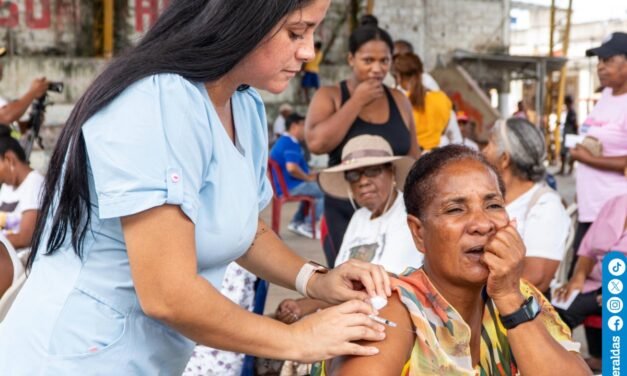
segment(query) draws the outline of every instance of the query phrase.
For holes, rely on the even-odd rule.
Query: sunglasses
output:
[[[354,183],[359,181],[363,175],[369,178],[373,178],[378,176],[385,170],[389,168],[392,165],[388,163],[383,165],[371,166],[360,169],[345,171],[344,176],[345,180],[350,183]]]

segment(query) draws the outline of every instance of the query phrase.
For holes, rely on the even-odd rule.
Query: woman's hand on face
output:
[[[367,316],[376,313],[370,305],[362,301],[352,300],[337,306],[331,307],[306,316],[291,326],[294,331],[295,341],[294,346],[298,352],[295,360],[303,362],[311,362],[323,360],[342,355],[374,355],[378,353],[378,349],[370,346],[362,346],[353,342],[361,340],[372,341],[379,341],[385,338],[385,327]]]
[[[555,290],[554,295],[556,301],[566,301],[573,291],[577,290],[581,291],[584,285],[584,280],[574,279],[576,278],[572,278],[568,282],[559,288]]]
[[[384,91],[382,81],[375,79],[368,79],[358,84],[353,92],[352,96],[361,106],[365,106],[384,95]]]
[[[276,310],[275,317],[279,320],[287,324],[293,323],[299,320],[302,316],[302,311],[297,301],[292,299],[284,299],[279,305]]]
[[[322,300],[332,304],[338,304],[352,299],[363,300],[376,296],[384,296],[389,297],[391,294],[391,286],[389,276],[382,266],[354,259],[351,259],[346,262],[336,267],[325,274],[315,273],[310,280],[307,286],[308,295],[313,298]]]
[[[499,300],[503,299],[505,300],[513,298],[516,300],[521,296],[519,284],[524,266],[524,259],[526,251],[523,241],[516,228],[516,221],[512,220],[505,226],[499,229],[485,245],[482,260],[489,270],[489,274],[487,282],[487,293],[494,300],[498,307]]]

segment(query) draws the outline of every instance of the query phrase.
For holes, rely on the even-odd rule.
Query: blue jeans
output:
[[[317,183],[318,182],[303,182],[289,191],[290,195],[305,195],[315,197],[315,206],[316,222],[318,222],[324,210],[324,195]],[[293,223],[302,223],[311,224],[310,215],[305,216],[305,203],[301,201],[299,207],[291,221]]]

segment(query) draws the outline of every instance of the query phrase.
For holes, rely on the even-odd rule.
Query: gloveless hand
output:
[[[352,97],[356,100],[363,106],[365,106],[384,95],[384,91],[382,82],[377,79],[367,79],[357,85],[353,93],[352,92]]]
[[[294,337],[294,351],[293,360],[310,363],[316,361],[323,360],[342,355],[374,355],[378,353],[378,349],[374,347],[357,345],[354,341],[364,340],[371,341],[379,341],[385,338],[385,327],[369,318],[368,315],[375,313],[370,305],[362,301],[353,300],[343,304],[322,310],[304,317],[290,326]]]
[[[580,144],[576,144],[574,148],[569,148],[569,153],[572,159],[576,161],[578,161],[582,163],[588,163],[588,162],[592,156],[592,155],[588,149]]]
[[[485,245],[482,260],[489,270],[489,274],[487,282],[487,293],[494,301],[500,312],[502,304],[505,311],[511,310],[512,307],[516,309],[524,300],[520,291],[520,280],[524,266],[524,261],[526,250],[523,241],[516,228],[516,221],[512,220],[505,226],[497,230],[496,232]],[[507,314],[510,312],[501,312]]]
[[[276,310],[275,317],[279,320],[285,323],[290,324],[300,319],[302,315],[302,311],[297,301],[292,299],[284,299],[279,305]]]
[[[315,273],[310,280],[307,286],[307,292],[310,297],[322,300],[332,304],[338,304],[352,299],[363,300],[376,296],[391,296],[391,288],[389,276],[382,266],[354,259],[351,259],[346,262],[336,267],[325,274]]]
[[[554,297],[556,301],[566,301],[573,291],[577,290],[582,291],[585,281],[585,279],[581,279],[573,277],[565,284],[559,288],[554,291]]]
[[[42,77],[33,80],[30,87],[29,92],[31,92],[35,98],[39,98],[45,94],[47,90],[49,85],[49,81],[44,77]]]

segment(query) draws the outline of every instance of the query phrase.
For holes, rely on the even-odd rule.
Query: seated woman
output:
[[[2,186],[0,190],[0,228],[13,247],[17,250],[30,247],[40,206],[40,196],[44,179],[42,175],[30,167],[27,161],[25,153],[18,141],[11,137],[9,127],[0,126],[0,182]]]
[[[362,135],[350,140],[342,150],[342,162],[338,165],[322,171],[319,176],[319,184],[325,193],[336,198],[347,199],[359,206],[351,218],[335,262],[336,266],[353,259],[357,259],[382,265],[386,270],[399,274],[408,266],[417,267],[422,264],[422,255],[417,252],[407,225],[402,189],[408,172],[414,160],[408,157],[393,156],[391,145],[380,136]],[[278,306],[276,317],[287,324],[328,305],[323,302],[306,298],[301,300],[286,299]]]
[[[566,310],[557,309],[559,313],[567,325],[572,329],[583,323],[586,317],[590,315],[602,315],[602,308],[600,302],[600,296],[602,289],[602,260],[609,251],[619,251],[627,256],[627,193],[609,200],[604,204],[598,216],[584,237],[577,253],[578,257],[573,274],[568,283],[555,291],[555,300],[560,301],[566,300],[577,289],[580,293]],[[590,358],[586,359],[588,365],[595,370],[601,370],[601,330],[585,327],[586,337]]]
[[[526,247],[505,211],[504,186],[497,172],[481,154],[459,145],[450,145],[435,150],[419,159],[407,177],[404,192],[409,224],[416,246],[424,255],[424,266],[416,270],[410,270],[393,282],[395,292],[378,316],[395,322],[398,326],[386,328],[386,339],[375,344],[381,352],[371,357],[337,357],[321,367],[322,375],[501,375],[507,374],[538,375],[589,375],[590,371],[578,353],[579,344],[572,341],[570,330],[561,320],[551,305],[535,287],[521,278]]]
[[[543,183],[546,171],[544,165],[546,154],[545,140],[541,131],[527,120],[520,118],[511,118],[506,121],[497,121],[492,130],[488,144],[483,150],[484,155],[497,169],[503,178],[507,192],[504,196],[509,217],[517,220],[517,228],[527,249],[522,277],[536,286],[540,291],[547,293],[551,282],[566,251],[566,242],[570,225],[570,219],[562,203],[558,193]]]

